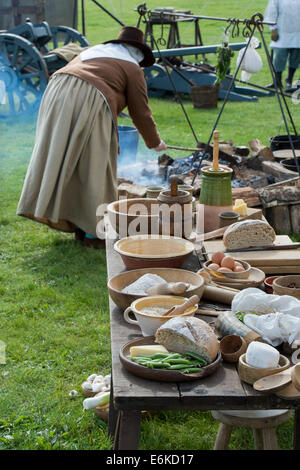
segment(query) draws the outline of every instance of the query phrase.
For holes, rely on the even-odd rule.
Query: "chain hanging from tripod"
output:
[[[164,67],[173,89],[174,95],[181,107],[188,124],[190,128],[197,145],[199,141],[196,134],[188,115],[181,98],[176,88],[176,86],[169,70],[168,67],[170,65],[169,61],[164,58],[160,51],[159,44],[165,45],[166,43],[163,37],[163,23],[162,26],[162,36],[156,40],[152,32],[150,31],[151,39],[157,50],[159,58],[162,63]],[[150,21],[151,14],[151,10],[145,10],[145,4],[142,4],[139,13],[143,15],[145,21]],[[163,18],[163,12],[161,12],[160,17]]]

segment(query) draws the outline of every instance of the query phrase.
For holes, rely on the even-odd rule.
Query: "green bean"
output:
[[[207,365],[207,361],[204,358],[197,354],[195,353],[190,352],[186,353],[186,356],[190,357],[190,358],[198,360],[200,362],[205,363],[203,364]]]
[[[175,370],[186,369],[190,367],[186,364],[172,364],[174,365],[169,365],[171,366],[167,369],[171,370]]]
[[[154,359],[165,358],[169,356],[169,353],[157,353],[151,356],[148,356],[152,359]]]
[[[201,368],[190,368],[183,370],[180,372],[185,373],[194,373],[198,372],[202,370]]]
[[[147,367],[154,368],[167,368],[171,365],[165,362],[159,362],[155,363],[151,362],[146,363]]]
[[[192,362],[187,359],[182,358],[182,359],[180,358],[178,359],[170,359],[167,361],[171,364],[192,364],[190,363]]]

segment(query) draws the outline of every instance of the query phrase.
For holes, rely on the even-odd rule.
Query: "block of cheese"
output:
[[[233,208],[233,211],[239,214],[241,215],[239,216],[247,216],[248,213],[247,209],[247,205],[244,201],[243,199],[237,199]]]
[[[224,233],[223,238],[223,242],[226,249],[231,250],[236,250],[251,247],[272,245],[276,238],[276,234],[273,228],[266,222],[262,220],[246,220],[237,222],[229,226]]]
[[[132,346],[130,349],[130,355],[131,357],[140,356],[149,356],[160,353],[168,353],[168,351],[164,346],[158,345],[143,345],[139,346]]]
[[[260,342],[254,341],[249,344],[246,353],[246,363],[252,367],[261,368],[276,368],[278,365],[280,356],[279,351],[272,346]]]

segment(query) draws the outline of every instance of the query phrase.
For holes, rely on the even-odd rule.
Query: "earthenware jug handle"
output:
[[[129,317],[129,313],[133,311],[132,310],[131,307],[128,307],[124,312],[124,318],[126,322],[132,324],[137,325],[138,323],[138,321],[133,319]]]

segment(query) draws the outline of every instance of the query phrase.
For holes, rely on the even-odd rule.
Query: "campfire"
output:
[[[170,175],[177,175],[179,183],[189,185],[193,184],[193,196],[198,197],[200,193],[202,180],[201,168],[212,163],[213,146],[206,147],[204,143],[199,143],[199,152],[175,159],[166,154],[159,155],[158,160],[146,160],[129,164],[120,165],[118,171],[119,197],[133,198],[146,196],[146,187],[150,185],[158,185],[169,186]],[[298,175],[296,173],[286,169],[277,161],[271,149],[262,145],[259,140],[255,139],[249,142],[249,148],[244,146],[234,146],[233,142],[220,141],[220,164],[229,166],[233,169],[232,184],[233,200],[243,198],[247,203],[249,207],[259,206],[261,203],[258,190],[274,183],[283,181]]]

